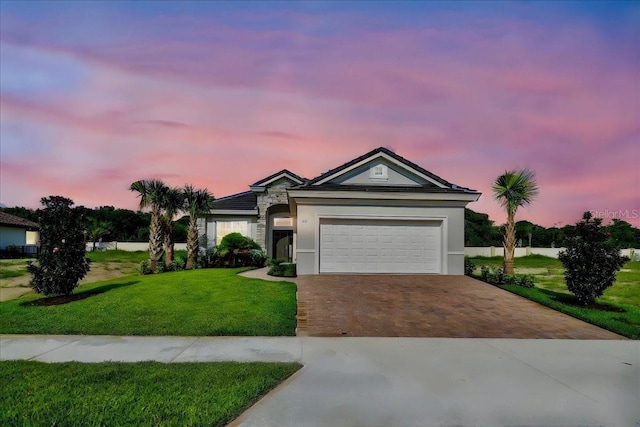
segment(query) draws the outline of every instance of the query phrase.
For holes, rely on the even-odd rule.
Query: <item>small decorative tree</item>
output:
[[[29,263],[26,269],[32,274],[31,286],[36,292],[48,295],[70,295],[77,286],[79,282],[86,274],[91,269],[85,257],[86,250],[81,210],[72,207],[73,200],[59,196],[51,196],[40,200],[44,208],[38,211],[39,215],[40,235],[40,251],[37,258],[37,265]]]
[[[576,224],[576,236],[568,239],[567,248],[559,254],[559,258],[565,268],[564,276],[568,290],[574,294],[580,303],[586,305],[594,303],[595,299],[601,296],[605,289],[613,285],[616,279],[616,274],[629,259],[620,255],[620,251],[608,242],[609,236],[602,225],[602,218],[594,218],[590,212],[584,212],[582,221]]]

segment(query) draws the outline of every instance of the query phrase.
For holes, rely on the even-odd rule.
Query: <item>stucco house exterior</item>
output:
[[[206,235],[208,247],[217,244],[223,236],[231,232],[239,232],[253,239],[263,247],[271,258],[285,258],[297,263],[297,274],[350,273],[407,273],[464,274],[464,208],[468,203],[478,200],[480,193],[448,182],[386,148],[380,147],[312,179],[306,179],[284,169],[251,185],[249,191],[217,199],[208,215],[199,220],[200,233]]]
[[[0,211],[0,250],[5,251],[9,246],[19,247],[23,253],[36,253],[39,240],[39,225],[31,221]]]

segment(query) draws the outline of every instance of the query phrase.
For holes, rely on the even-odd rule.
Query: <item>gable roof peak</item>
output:
[[[305,183],[307,180],[292,172],[287,169],[283,169],[250,185],[251,188],[258,187],[263,187],[281,178],[285,177],[293,181],[299,185]]]

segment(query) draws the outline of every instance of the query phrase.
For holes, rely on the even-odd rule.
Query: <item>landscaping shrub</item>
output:
[[[250,238],[236,232],[228,234],[222,238],[220,243],[217,248],[217,254],[222,260],[222,265],[231,267],[246,266],[255,266],[254,259],[258,255],[252,255],[251,251],[256,250],[262,252],[261,247],[254,241]],[[264,257],[266,260],[266,255]]]
[[[49,295],[70,295],[77,286],[79,282],[90,269],[89,263],[85,257],[86,247],[83,227],[82,212],[79,208],[73,208],[73,200],[60,196],[53,196],[40,199],[44,208],[38,211],[39,215],[41,249],[37,257],[38,264],[28,263],[27,269],[32,276],[31,287],[38,293]]]
[[[576,236],[567,240],[567,247],[565,251],[560,252],[558,257],[565,268],[564,278],[569,291],[575,295],[579,302],[586,305],[594,303],[596,298],[600,297],[607,288],[613,285],[616,279],[616,274],[630,258],[620,255],[620,251],[609,242],[609,237],[602,225],[602,219],[593,217],[590,212],[584,212],[582,221],[576,223]]]
[[[250,251],[250,255],[252,260],[252,264],[257,267],[260,268],[265,267],[266,263],[267,263],[268,257],[266,253],[260,249],[251,249]]]
[[[485,282],[496,285],[513,285],[528,288],[534,287],[535,284],[532,276],[526,275],[520,275],[516,274],[512,275],[508,275],[504,274],[504,270],[502,267],[498,268],[493,268],[483,265],[481,268],[481,272],[480,279]]]
[[[140,263],[140,274],[144,275],[153,274],[153,272],[150,267],[149,265],[149,261],[147,260],[145,260]]]
[[[504,277],[504,284],[513,285],[522,287],[527,288],[534,288],[535,284],[533,276],[527,275],[519,275],[509,275]]]
[[[267,274],[272,276],[283,277],[297,277],[296,264],[288,262],[286,259],[270,259],[269,262],[270,268]]]
[[[163,272],[181,271],[185,269],[186,264],[186,260],[184,258],[180,257],[176,257],[168,266],[166,265],[163,266]]]
[[[472,276],[475,270],[476,266],[468,257],[464,257],[464,274],[468,276]]]
[[[203,260],[207,267],[225,267],[254,266],[260,268],[265,266],[268,258],[266,254],[255,241],[238,233],[231,233],[223,238],[219,246],[214,246],[207,249],[203,258]]]

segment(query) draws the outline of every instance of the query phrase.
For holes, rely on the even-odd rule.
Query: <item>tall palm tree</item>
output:
[[[185,209],[189,216],[189,220],[187,236],[187,258],[186,269],[193,269],[196,263],[199,249],[199,239],[197,223],[198,215],[209,211],[214,199],[207,189],[195,189],[191,184],[186,184],[183,189],[185,204]]]
[[[528,169],[524,168],[519,170],[506,171],[495,180],[492,186],[494,197],[506,210],[507,214],[507,220],[505,228],[504,243],[504,273],[510,275],[514,273],[515,231],[515,213],[520,206],[524,206],[530,204],[534,198],[539,194],[539,189],[535,179],[535,173]]]
[[[174,259],[174,224],[173,219],[184,207],[184,195],[180,188],[167,188],[162,201],[162,207],[164,211],[163,219],[164,233],[165,266],[169,267]]]
[[[139,207],[141,210],[147,207],[151,208],[151,217],[149,241],[149,267],[151,271],[156,272],[158,264],[162,257],[163,253],[163,225],[162,214],[164,199],[168,188],[160,179],[142,179],[131,184],[130,190],[137,192],[140,199]]]

